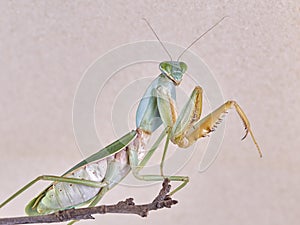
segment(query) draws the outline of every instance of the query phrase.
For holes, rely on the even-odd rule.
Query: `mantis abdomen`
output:
[[[49,188],[44,197],[42,198],[37,207],[37,211],[41,214],[47,213],[50,211],[54,211],[68,208],[80,204],[89,200],[93,198],[100,190],[100,188],[86,186],[86,185],[61,182],[54,182]],[[105,176],[107,169],[108,164],[107,159],[104,159],[99,161],[91,163],[83,167],[79,168],[63,177],[75,178],[94,181],[98,182],[102,182]]]
[[[129,151],[136,151],[139,156],[138,162],[140,160],[144,152],[144,148],[148,141],[150,135],[144,134],[140,129],[139,133],[133,141],[126,147],[115,154],[97,161],[91,162],[64,175],[63,177],[71,178],[82,179],[84,184],[77,184],[65,182],[53,182],[51,186],[45,191],[45,195],[39,200],[37,201],[36,210],[37,214],[47,214],[56,211],[78,206],[91,201],[101,192],[105,193],[117,184],[128,174],[131,169],[129,159]],[[85,185],[84,181],[93,181],[103,185],[101,187],[93,187]]]

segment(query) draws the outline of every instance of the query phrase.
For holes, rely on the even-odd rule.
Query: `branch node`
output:
[[[149,209],[147,208],[145,208],[141,211],[140,216],[143,217],[147,217],[149,212]]]
[[[133,198],[127,198],[125,201],[127,205],[135,205],[135,202],[134,204]]]

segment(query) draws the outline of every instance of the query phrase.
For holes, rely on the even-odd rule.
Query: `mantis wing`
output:
[[[137,131],[133,130],[132,131],[128,133],[122,137],[111,144],[100,150],[87,158],[83,160],[73,167],[66,172],[61,176],[63,176],[74,170],[91,162],[100,160],[115,154],[122,150],[125,147],[136,137],[136,132]]]

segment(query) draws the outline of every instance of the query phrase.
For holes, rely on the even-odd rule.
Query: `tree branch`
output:
[[[169,184],[170,180],[165,179],[162,185],[162,188],[156,198],[152,202],[147,204],[137,205],[133,202],[133,198],[129,198],[124,201],[121,201],[114,205],[104,205],[93,207],[73,209],[69,209],[57,212],[50,214],[38,216],[15,217],[9,218],[0,218],[0,225],[5,224],[5,225],[16,224],[23,224],[44,223],[63,222],[71,220],[81,220],[94,219],[93,214],[105,214],[109,213],[130,214],[135,214],[144,217],[148,216],[149,211],[156,210],[164,208],[170,208],[172,205],[177,204],[177,201],[172,199],[167,195],[169,192],[171,187]]]

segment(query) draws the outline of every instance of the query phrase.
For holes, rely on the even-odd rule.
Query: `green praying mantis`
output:
[[[96,205],[101,199],[104,194],[115,186],[131,171],[135,178],[145,181],[161,181],[167,178],[171,181],[182,182],[169,194],[172,195],[184,187],[189,181],[189,176],[179,176],[175,175],[169,176],[164,174],[164,162],[170,141],[174,144],[181,148],[186,148],[190,146],[199,139],[205,137],[210,133],[216,129],[221,118],[229,109],[234,108],[241,119],[245,127],[246,133],[243,140],[249,133],[261,157],[262,153],[251,130],[249,121],[245,113],[236,101],[228,101],[208,115],[201,119],[203,89],[199,86],[195,87],[181,112],[177,116],[176,103],[176,92],[175,88],[180,84],[187,69],[187,65],[183,62],[179,60],[185,52],[202,37],[220,23],[226,17],[224,17],[211,27],[194,41],[181,53],[176,61],[172,60],[171,56],[147,20],[145,20],[148,25],[164,49],[170,57],[171,61],[164,61],[159,64],[160,74],[148,87],[144,95],[139,104],[136,114],[136,129],[129,132],[119,139],[75,165],[61,176],[43,175],[38,177],[27,184],[6,200],[0,206],[1,208],[23,192],[39,181],[44,180],[53,182],[49,186],[28,203],[25,210],[28,215],[42,215],[74,207],[81,207],[87,205],[91,207]],[[140,174],[142,170],[163,141],[165,139],[162,158],[160,164],[160,174]],[[156,131],[162,124],[164,128],[162,132],[146,154],[144,153],[152,133]]]

